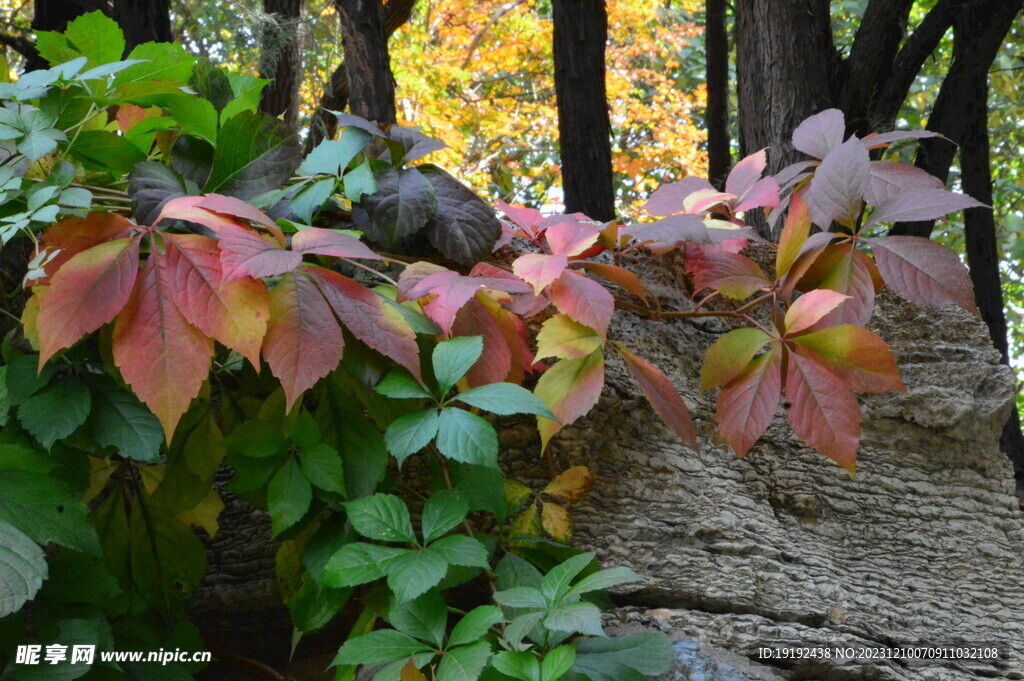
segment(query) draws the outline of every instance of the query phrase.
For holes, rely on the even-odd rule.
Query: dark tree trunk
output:
[[[114,0],[114,17],[124,31],[126,42],[126,55],[136,46],[148,42],[171,42],[173,38],[170,21],[169,0]]]
[[[294,129],[298,120],[299,88],[301,84],[302,66],[302,55],[299,28],[303,7],[303,0],[263,0],[264,13],[273,16],[274,24],[265,26],[262,39],[260,77],[272,79],[271,83],[263,90],[260,103],[260,110],[273,116],[284,115],[284,121]]]
[[[616,217],[611,162],[611,132],[605,85],[605,53],[607,38],[607,14],[604,0],[553,0],[553,34],[554,76],[559,124],[559,141],[565,206],[568,212],[581,212],[596,220],[608,221]]]
[[[392,124],[396,122],[395,94],[387,43],[388,37],[382,0],[334,0],[340,19],[344,45],[344,56],[347,75],[349,104],[352,113],[367,119],[381,123]]]
[[[707,99],[706,111],[708,167],[708,179],[721,190],[731,165],[729,105],[729,48],[727,27],[726,0],[707,0],[705,14],[705,36]]]
[[[34,16],[31,27],[35,31],[64,31],[68,23],[75,18],[89,11],[101,8],[101,3],[96,0],[35,0],[34,7]],[[26,55],[26,71],[49,68],[49,64],[36,53],[33,47],[30,53]]]
[[[741,157],[768,147],[769,169],[773,172],[798,159],[799,155],[792,147],[791,136],[794,129],[804,118],[835,105],[834,86],[839,68],[839,58],[832,41],[829,0],[735,0],[738,91]]]

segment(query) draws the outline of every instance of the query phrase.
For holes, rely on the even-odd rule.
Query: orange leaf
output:
[[[41,303],[37,325],[40,343],[40,367],[55,353],[75,343],[85,335],[94,331],[114,319],[128,301],[138,273],[139,245],[138,237],[103,243],[77,254],[56,272]]]
[[[554,478],[542,491],[560,503],[570,505],[580,502],[587,498],[595,481],[595,477],[586,466],[574,466]]]
[[[600,348],[585,358],[561,360],[545,371],[539,380],[534,393],[551,408],[559,420],[555,421],[538,416],[538,429],[541,435],[542,451],[545,449],[552,436],[564,427],[584,415],[597,403],[604,385],[604,359]]]
[[[645,303],[647,302],[647,289],[636,274],[620,266],[589,262],[582,262],[583,267],[602,278],[620,286],[640,299]]]
[[[789,403],[788,418],[794,432],[812,448],[832,459],[852,473],[855,469],[856,454],[860,435],[861,413],[857,399],[842,382],[813,359],[808,351],[793,343],[788,358],[788,369],[786,381],[786,396]]]
[[[695,451],[699,451],[696,433],[688,408],[671,382],[656,366],[618,346],[616,347],[626,362],[627,367],[641,388],[656,413],[673,431]]]
[[[726,297],[739,300],[745,299],[758,290],[766,289],[772,284],[758,265],[748,257],[728,252],[719,247],[701,247],[694,245],[686,250],[689,261],[691,254],[700,254],[693,260],[694,276],[694,292],[709,288],[716,290]]]
[[[167,275],[171,284],[170,295],[186,319],[206,334],[247,358],[257,370],[260,365],[259,354],[269,315],[268,293],[264,283],[259,279],[243,278],[224,284],[217,242],[211,238],[197,235],[165,234]]]
[[[900,378],[895,358],[886,343],[873,333],[857,325],[839,325],[796,337],[791,341],[812,352],[808,356],[845,382],[850,389],[859,392],[907,391]]]
[[[817,289],[830,289],[851,297],[816,323],[816,328],[846,324],[866,325],[870,320],[874,309],[875,287],[869,263],[873,264],[869,258],[855,249],[851,242],[829,245],[809,268],[797,288],[806,291]]]
[[[716,412],[719,430],[727,444],[735,450],[738,456],[743,457],[769,426],[777,410],[781,394],[781,369],[780,352],[776,344],[767,352],[754,359],[736,378],[725,386],[719,395]]]
[[[208,374],[214,342],[189,323],[173,303],[171,296],[172,285],[167,276],[163,257],[155,250],[143,266],[130,300],[117,317],[113,335],[113,357],[125,380],[136,394],[159,419],[164,428],[166,440],[170,442],[177,423],[201,388]]]
[[[811,224],[807,205],[798,192],[794,193],[791,198],[788,212],[780,238],[776,260],[776,276],[779,280],[788,272],[797,258],[808,237]]]
[[[416,666],[414,661],[411,657],[403,668],[402,668],[400,676],[400,681],[427,681],[427,678],[423,674]]]
[[[282,278],[269,297],[270,319],[263,345],[262,352],[274,375],[279,379],[285,392],[287,409],[290,409],[301,394],[337,367],[342,357],[344,341],[341,331],[329,305],[314,282],[302,273],[289,273]]]
[[[91,212],[84,218],[74,217],[63,220],[51,226],[42,236],[41,242],[44,247],[58,253],[46,264],[46,271],[52,274],[75,255],[96,245],[109,241],[128,237],[132,229],[138,228],[135,224],[123,216],[113,213]],[[46,284],[46,280],[38,279],[34,285]]]

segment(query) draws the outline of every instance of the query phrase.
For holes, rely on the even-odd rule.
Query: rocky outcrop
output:
[[[588,465],[599,478],[589,501],[574,510],[579,545],[598,551],[602,563],[628,565],[648,579],[643,587],[617,594],[623,608],[611,615],[611,625],[664,629],[677,641],[678,664],[669,681],[798,681],[1024,679],[1024,521],[1014,492],[1011,465],[998,448],[999,433],[1013,402],[1014,380],[990,346],[984,324],[959,309],[916,306],[882,293],[873,327],[896,352],[908,392],[868,396],[863,399],[864,425],[856,478],[806,447],[790,432],[781,409],[765,438],[741,461],[719,440],[714,428],[714,395],[695,391],[702,354],[728,326],[718,319],[652,322],[624,313],[611,333],[664,370],[685,396],[702,436],[700,454],[687,448],[657,420],[620,364],[609,357],[607,394],[587,418],[558,435],[551,447],[560,466]],[[858,648],[957,643],[1000,645],[1000,658],[994,661],[942,661],[923,664],[879,657],[763,659],[760,648]],[[500,429],[507,464],[516,478],[541,481],[537,436],[531,420],[521,418]],[[246,541],[229,544],[237,556],[213,558],[219,573],[231,572],[236,558],[249,565],[242,574],[262,596],[272,572],[252,570],[273,554]],[[690,305],[673,268],[652,266],[645,276],[667,307]],[[216,585],[206,590],[216,611],[228,607],[231,600]]]

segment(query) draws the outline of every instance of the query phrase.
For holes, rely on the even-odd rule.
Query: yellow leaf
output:
[[[533,490],[517,481],[509,479],[504,479],[503,484],[508,506],[512,512],[518,510],[533,494]]]
[[[192,527],[202,528],[210,537],[215,536],[219,530],[218,517],[225,507],[216,490],[212,489],[194,508],[178,513],[178,518]]]
[[[571,539],[573,532],[573,523],[567,510],[559,504],[551,502],[543,502],[543,508],[541,517],[544,531],[557,541],[567,543]]]
[[[412,658],[411,657],[401,671],[400,681],[427,681],[427,679],[421,671],[416,667]]]
[[[580,502],[587,498],[595,481],[595,476],[585,466],[577,466],[569,469],[560,474],[546,486],[543,492],[560,503],[570,505]]]
[[[536,504],[531,504],[514,518],[511,522],[509,529],[509,536],[513,538],[519,535],[526,535],[538,537],[543,536],[543,529]],[[511,546],[518,546],[529,545],[528,543],[520,541],[513,541]]]
[[[556,314],[543,324],[537,336],[538,348],[536,356],[538,360],[550,357],[556,357],[560,359],[572,359],[581,358],[591,354],[602,345],[602,341],[598,333],[591,328],[573,320],[564,314]]]

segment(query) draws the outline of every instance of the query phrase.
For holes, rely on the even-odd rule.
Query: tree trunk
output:
[[[568,212],[581,212],[596,220],[607,221],[615,218],[615,202],[611,162],[611,131],[605,85],[605,51],[607,39],[607,14],[604,0],[553,0],[553,32],[554,75],[559,124],[559,140],[565,207]]]
[[[263,90],[260,102],[260,110],[272,116],[284,115],[284,121],[293,128],[297,125],[298,118],[299,94],[302,72],[302,55],[299,28],[303,7],[303,0],[264,0],[263,7],[266,14],[273,15],[273,25],[264,26],[261,51],[260,77],[272,79],[271,83]]]
[[[126,55],[137,45],[148,42],[171,42],[173,38],[170,21],[169,0],[114,0],[114,17],[124,32],[126,43]]]
[[[707,0],[705,14],[705,37],[707,100],[706,111],[708,167],[708,177],[712,184],[722,190],[731,165],[729,107],[729,51],[726,9],[726,0]]]
[[[829,0],[737,0],[735,4],[738,89],[741,157],[768,147],[770,171],[774,172],[800,158],[793,148],[791,140],[792,131],[804,118],[835,105],[834,86],[839,69],[839,57],[832,42]]]
[[[335,0],[335,5],[339,14],[343,38],[345,66],[347,74],[349,103],[352,114],[380,123],[393,124],[397,120],[393,79],[390,67],[384,9],[381,0]]]

